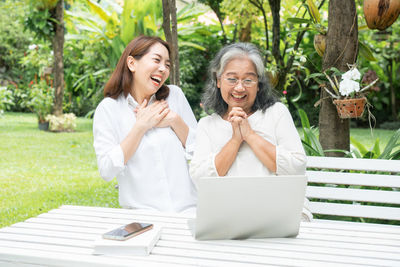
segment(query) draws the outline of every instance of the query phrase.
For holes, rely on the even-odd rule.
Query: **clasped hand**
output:
[[[139,106],[134,110],[136,114],[136,123],[142,127],[146,130],[148,130],[154,127],[167,127],[172,125],[178,115],[173,111],[169,109],[168,104],[165,100],[157,101],[149,105],[146,99],[145,99],[140,106]]]
[[[254,133],[254,132],[249,124],[247,120],[248,116],[244,110],[242,108],[238,107],[233,107],[231,111],[229,112],[227,120],[231,123],[233,132],[232,135],[232,139],[241,143],[241,142],[246,141],[248,137]]]

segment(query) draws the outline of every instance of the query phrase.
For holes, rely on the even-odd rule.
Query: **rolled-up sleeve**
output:
[[[211,141],[205,130],[205,125],[204,121],[200,121],[196,133],[196,142],[194,155],[190,163],[190,167],[189,169],[191,177],[193,181],[196,186],[198,181],[201,177],[218,176],[218,174],[215,165],[215,159],[216,153],[212,152]]]
[[[284,105],[280,105],[279,112],[279,118],[277,121],[275,130],[276,130],[277,141],[276,150],[276,161],[277,169],[276,173],[279,175],[293,175],[297,174],[300,175],[305,174],[306,166],[306,156],[299,135],[289,111]]]
[[[97,159],[98,168],[101,176],[104,180],[109,181],[119,174],[125,168],[124,163],[124,157],[122,149],[119,144],[118,137],[115,131],[115,127],[110,116],[111,115],[104,106],[104,101],[96,109],[93,121],[93,125],[94,147]]]

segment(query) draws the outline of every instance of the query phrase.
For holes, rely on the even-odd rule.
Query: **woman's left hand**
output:
[[[248,115],[244,112],[242,108],[238,107],[234,107],[231,111],[228,116],[228,120],[230,121],[235,120],[239,122],[239,126],[241,135],[243,140],[246,141],[247,138],[254,133],[248,121]],[[238,117],[242,119],[238,120],[237,119]]]
[[[174,123],[179,119],[179,115],[175,112],[170,109],[168,113],[155,127],[156,127],[160,128],[169,127],[173,128]]]
[[[246,117],[246,119],[242,119],[239,125],[242,137],[244,141],[247,141],[248,138],[255,133],[251,127],[247,119]]]
[[[154,127],[162,128],[169,127],[174,131],[176,135],[179,138],[184,148],[186,144],[186,140],[189,132],[189,128],[185,122],[181,117],[180,115],[173,111],[170,108],[168,114]]]

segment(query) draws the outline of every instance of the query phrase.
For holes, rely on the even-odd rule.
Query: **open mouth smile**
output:
[[[154,85],[159,86],[161,84],[162,78],[158,76],[152,76],[150,77]]]
[[[234,100],[240,100],[246,97],[246,95],[244,94],[231,94],[231,96],[232,96]]]

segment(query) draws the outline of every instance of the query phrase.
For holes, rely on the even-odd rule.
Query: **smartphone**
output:
[[[103,234],[103,238],[105,239],[120,240],[125,240],[140,234],[153,228],[153,224],[134,222],[117,228],[108,232]]]

